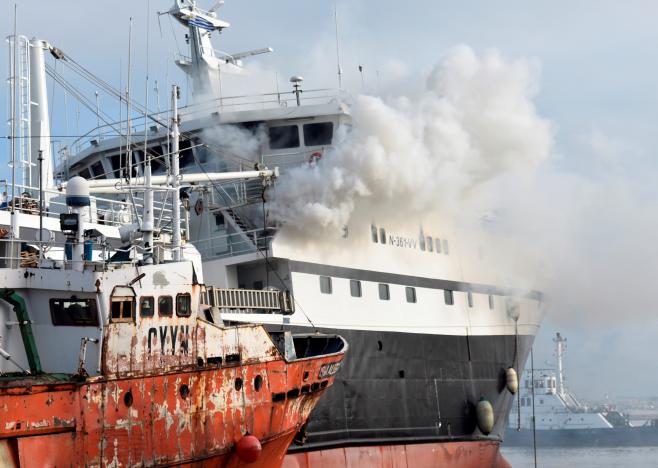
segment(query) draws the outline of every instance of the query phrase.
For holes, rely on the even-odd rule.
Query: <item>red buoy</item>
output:
[[[262,450],[261,444],[259,440],[254,436],[249,434],[245,434],[238,442],[236,446],[236,452],[241,461],[248,463],[254,463],[258,458]]]

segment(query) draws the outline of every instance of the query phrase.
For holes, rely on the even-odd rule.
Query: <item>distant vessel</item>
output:
[[[510,414],[508,427],[504,440],[505,446],[533,446],[533,398],[536,439],[538,446],[651,446],[658,445],[658,420],[650,420],[639,426],[633,426],[625,414],[610,409],[590,408],[581,403],[565,384],[563,361],[566,340],[559,332],[555,336],[557,369],[535,369],[533,378],[527,368],[522,377],[518,398]]]

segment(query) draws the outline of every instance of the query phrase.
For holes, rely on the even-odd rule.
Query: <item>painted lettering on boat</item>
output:
[[[175,356],[177,344],[179,353],[187,355],[189,352],[189,346],[190,326],[186,325],[164,325],[162,326],[149,328],[147,335],[148,354],[152,354],[154,346],[153,339],[155,338],[160,346],[160,353],[164,355],[169,353]],[[166,341],[167,337],[170,337],[171,344],[168,346]]]
[[[335,375],[339,370],[341,366],[341,362],[334,362],[332,363],[328,363],[321,366],[318,377],[320,379]]]
[[[406,237],[392,234],[389,234],[389,245],[397,247],[417,249],[417,240],[413,238]]]

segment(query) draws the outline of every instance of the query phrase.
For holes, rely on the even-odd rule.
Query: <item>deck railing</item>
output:
[[[290,291],[268,290],[228,289],[208,287],[205,293],[205,300],[208,305],[219,308],[224,312],[233,312],[237,313],[254,312],[259,312],[289,314],[294,313],[294,301]]]

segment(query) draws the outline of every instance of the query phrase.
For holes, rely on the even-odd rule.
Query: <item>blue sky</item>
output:
[[[534,59],[542,72],[535,102],[540,115],[550,120],[556,133],[551,168],[602,186],[621,187],[629,202],[611,211],[619,222],[600,216],[601,233],[626,240],[617,245],[619,259],[625,249],[635,249],[634,235],[642,229],[641,240],[651,238],[657,223],[641,224],[652,217],[658,192],[655,188],[658,106],[658,3],[651,1],[505,1],[439,1],[339,0],[338,5],[341,57],[346,86],[354,93],[411,94],[420,88],[430,70],[450,47],[466,43],[478,53],[494,47],[508,58],[527,57]],[[227,0],[219,15],[233,24],[214,44],[223,51],[234,52],[271,46],[275,53],[248,60],[248,64],[271,75],[260,90],[273,90],[275,70],[283,90],[288,85],[287,78],[295,73],[305,75],[308,88],[336,85],[333,1],[253,0]],[[144,100],[147,1],[19,0],[18,5],[19,34],[44,38],[114,85],[126,80],[129,16],[133,16],[134,67],[133,72],[134,95]],[[550,336],[557,328],[570,337],[571,381],[577,392],[595,396],[603,393],[658,394],[658,377],[645,374],[652,365],[653,341],[658,324],[647,310],[635,317],[634,308],[652,309],[651,302],[630,302],[629,310],[617,311],[621,319],[589,311],[572,320],[559,313],[545,324],[538,346],[539,360],[550,357]],[[185,50],[182,27],[163,16],[159,27],[154,12],[167,10],[171,6],[168,0],[150,0],[150,89],[154,80],[186,83],[171,61],[178,47]],[[652,260],[655,247],[643,245],[625,271],[597,287],[607,289],[635,283],[648,290],[646,281],[623,283],[621,279],[643,273],[641,258]],[[4,2],[0,11],[0,28],[5,36],[12,33],[13,2]],[[64,131],[61,90],[54,97],[56,134]],[[80,128],[86,130],[96,118],[82,111]],[[69,132],[75,133],[74,107],[69,108]],[[0,68],[6,77],[7,53],[0,54]],[[102,98],[102,105],[118,112],[117,105]],[[609,379],[610,365],[619,371],[617,379]],[[7,154],[6,140],[0,140],[0,153]],[[358,64],[364,66],[364,85],[357,70]],[[2,110],[7,108],[5,92],[0,95]],[[644,209],[636,213],[633,208],[639,203]],[[2,165],[0,179],[8,173]],[[583,243],[597,235],[588,233]],[[618,268],[610,258],[609,269]],[[592,389],[591,381],[602,384]],[[650,298],[649,290],[641,298]]]

